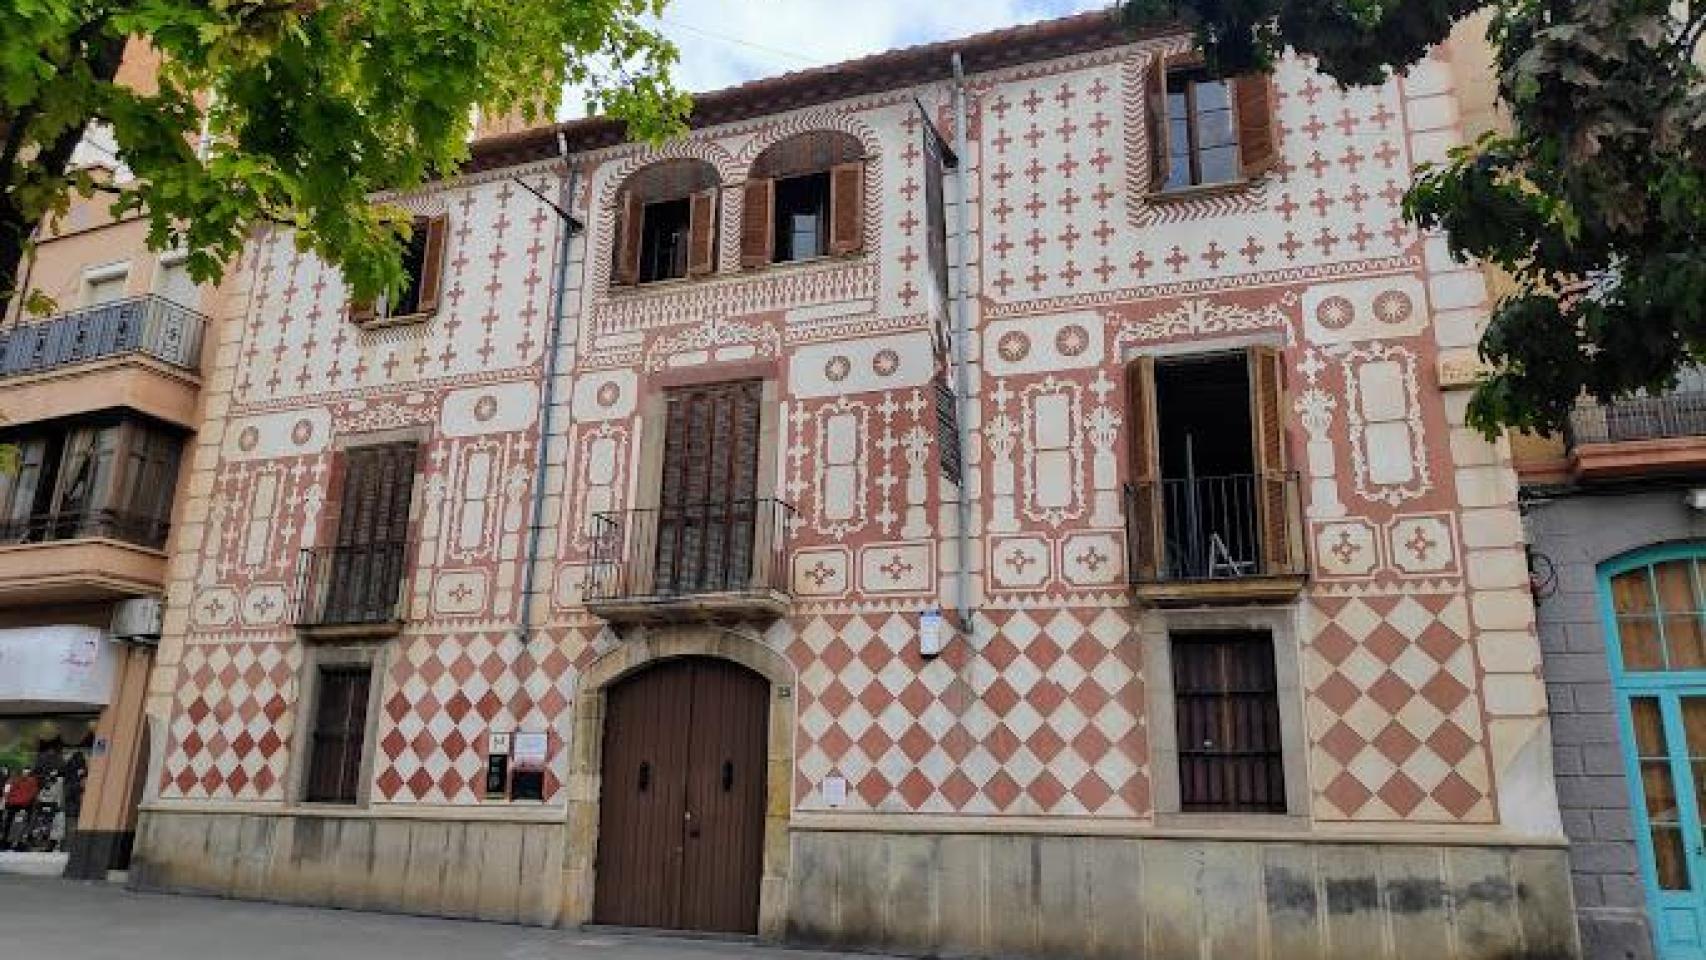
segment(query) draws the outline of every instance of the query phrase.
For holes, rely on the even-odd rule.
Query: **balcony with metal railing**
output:
[[[183,426],[193,426],[197,380],[207,320],[198,312],[159,296],[148,295],[122,299],[65,312],[42,321],[23,323],[0,330],[0,390],[6,393],[8,414],[14,423],[58,418],[98,409],[131,408]]]
[[[1648,475],[1706,472],[1706,372],[1695,369],[1684,371],[1675,390],[1659,394],[1631,396],[1607,402],[1583,401],[1572,411],[1563,433],[1573,473],[1578,479],[1618,479]]]
[[[787,535],[794,508],[780,499],[745,499],[693,505],[599,513],[591,521],[592,550],[582,597],[590,612],[616,623],[721,620],[769,621],[785,614],[790,599],[786,558]]]
[[[0,606],[113,599],[158,593],[164,587],[166,567],[165,547],[170,524],[163,518],[103,509],[91,509],[40,513],[0,522]]]
[[[327,638],[387,636],[399,633],[406,618],[406,597],[407,575],[413,556],[412,544],[404,540],[317,547],[302,550],[299,556],[295,600],[294,622],[305,635]]]
[[[1290,473],[1197,477],[1126,484],[1125,491],[1129,580],[1137,597],[1155,603],[1235,602],[1274,602],[1290,599],[1301,589],[1307,572],[1300,529],[1301,505],[1298,478]]]

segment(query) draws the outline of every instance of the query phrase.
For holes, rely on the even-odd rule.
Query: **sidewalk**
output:
[[[385,960],[711,960],[752,956],[772,960],[848,960],[852,955],[785,950],[746,943],[631,936],[273,905],[239,901],[132,893],[122,888],[24,876],[0,876],[0,956],[60,960]]]

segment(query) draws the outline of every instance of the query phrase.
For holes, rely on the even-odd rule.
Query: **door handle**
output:
[[[691,811],[686,811],[684,817],[687,824],[687,836],[690,838],[698,838],[702,832],[699,824],[695,819]]]
[[[727,793],[731,791],[734,779],[734,767],[732,761],[725,761],[722,767],[722,771],[721,784],[723,792]]]

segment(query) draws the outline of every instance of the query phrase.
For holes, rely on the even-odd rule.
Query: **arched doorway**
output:
[[[603,736],[594,921],[600,924],[756,934],[763,861],[770,693],[767,679],[737,664],[704,656],[664,660],[608,688]]]

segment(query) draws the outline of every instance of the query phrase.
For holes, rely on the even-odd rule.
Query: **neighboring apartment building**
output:
[[[1602,404],[1584,400],[1573,413],[1561,438],[1519,438],[1517,448],[1548,690],[1555,721],[1555,762],[1564,827],[1572,842],[1572,866],[1583,937],[1596,956],[1683,958],[1706,957],[1706,845],[1702,844],[1706,778],[1706,615],[1706,465],[1706,374],[1687,370],[1674,391]]]
[[[1290,59],[1273,76],[1214,81],[1199,71],[1183,32],[1130,36],[1096,13],[878,56],[700,96],[690,136],[649,149],[599,119],[483,141],[466,175],[399,199],[418,216],[409,290],[397,303],[349,304],[339,277],[276,231],[254,245],[228,304],[171,574],[163,644],[147,710],[168,740],[138,841],[137,882],[149,887],[539,923],[689,928],[816,943],[1034,956],[1557,957],[1578,952],[1509,450],[1462,427],[1486,281],[1403,224],[1397,207],[1412,168],[1462,140],[1460,84],[1485,74],[1478,46],[1448,47],[1381,89],[1345,90]],[[924,125],[953,128],[951,58],[967,66],[963,196]],[[956,417],[948,345],[964,240],[971,407]],[[957,515],[963,489],[972,515],[963,565]],[[954,627],[964,572],[972,629]],[[577,219],[574,235],[536,191]]]
[[[159,630],[179,463],[198,422],[207,293],[190,279],[182,257],[148,252],[146,223],[134,217],[114,222],[107,214],[110,198],[73,200],[66,214],[44,230],[23,271],[21,287],[53,299],[54,314],[31,316],[18,296],[0,325],[0,441],[16,450],[16,470],[0,476],[0,766],[20,782],[27,769],[39,791],[0,821],[0,850],[66,853],[68,876],[99,880],[128,863],[145,773],[163,743],[163,730],[149,731],[142,709]],[[100,176],[125,176],[95,130],[74,159]],[[146,50],[132,48],[121,70],[119,82],[149,84],[155,63]]]

